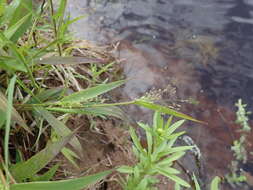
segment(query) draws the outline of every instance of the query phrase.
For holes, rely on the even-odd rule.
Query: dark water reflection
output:
[[[215,175],[223,175],[227,173],[232,156],[230,149],[232,143],[238,136],[234,122],[235,118],[235,109],[234,104],[240,97],[248,105],[248,109],[252,110],[253,106],[253,4],[252,0],[143,0],[72,0],[69,6],[69,10],[73,17],[86,14],[85,18],[73,25],[73,29],[79,37],[100,43],[106,43],[114,41],[121,41],[119,57],[126,60],[123,65],[125,76],[135,79],[128,82],[121,93],[122,99],[132,99],[140,96],[151,89],[165,88],[170,84],[177,89],[177,99],[193,99],[199,101],[198,105],[184,103],[181,110],[197,118],[209,122],[208,126],[199,126],[193,123],[185,129],[200,147],[203,157],[207,181]],[[151,115],[148,111],[131,107],[128,112],[135,119],[148,121]],[[249,141],[249,151],[253,149]],[[240,188],[249,189],[249,186]],[[248,163],[247,168],[251,167]]]

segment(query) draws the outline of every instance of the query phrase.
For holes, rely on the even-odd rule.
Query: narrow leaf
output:
[[[205,123],[204,122],[197,120],[189,116],[182,113],[176,111],[167,107],[159,105],[149,102],[148,102],[141,100],[136,100],[134,103],[134,104],[142,106],[147,108],[153,110],[167,114],[175,116],[181,118],[197,122],[201,123]]]
[[[89,63],[103,63],[104,61],[100,59],[94,58],[78,57],[79,56],[71,57],[65,57],[56,56],[52,57],[36,60],[37,64],[41,64],[58,65],[62,65],[66,66],[73,65]]]
[[[14,184],[10,186],[10,190],[56,190],[60,189],[65,190],[80,190],[86,188],[86,187],[95,183],[99,181],[111,173],[111,170],[107,171],[106,171],[92,175],[73,179],[56,181],[38,182],[24,183]]]
[[[94,98],[111,90],[124,84],[125,82],[125,80],[120,80],[122,81],[118,81],[106,84],[102,84],[95,87],[90,88],[77,92],[65,97],[61,100],[62,103],[69,102],[73,102],[78,103],[83,102],[89,99]]]
[[[174,181],[182,186],[189,188],[190,186],[187,182],[180,178],[174,175],[167,175],[167,177]]]
[[[193,179],[195,187],[195,190],[201,190],[200,187],[200,186],[196,177],[194,173],[193,174]]]
[[[133,172],[133,168],[128,166],[122,166],[118,168],[117,171],[121,173],[123,173],[132,174]]]

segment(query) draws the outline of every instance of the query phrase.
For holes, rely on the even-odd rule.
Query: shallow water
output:
[[[230,149],[233,140],[238,139],[237,127],[234,123],[236,110],[234,103],[240,98],[247,104],[250,111],[253,107],[253,30],[253,0],[179,0],[175,1],[171,0],[72,0],[68,8],[72,17],[86,15],[84,19],[80,20],[71,27],[78,37],[100,43],[120,42],[118,57],[123,60],[123,69],[126,76],[134,79],[127,82],[121,94],[121,100],[138,98],[152,89],[176,88],[175,97],[168,93],[164,94],[162,103],[170,103],[171,99],[182,105],[182,111],[199,119],[208,122],[208,126],[202,126],[189,122],[185,129],[201,149],[204,162],[204,177],[208,182],[215,175],[223,175],[227,173],[232,156]],[[150,121],[151,113],[144,109],[138,109],[134,107],[130,107],[127,112],[136,120]],[[195,100],[196,104],[182,101],[187,99]],[[252,145],[248,142],[249,150],[252,150]],[[247,186],[238,188],[248,189],[251,187]]]

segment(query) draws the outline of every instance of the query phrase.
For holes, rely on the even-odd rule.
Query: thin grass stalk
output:
[[[5,130],[4,147],[4,156],[6,171],[6,173],[9,173],[9,140],[11,124],[11,118],[12,108],[13,100],[14,88],[16,79],[16,75],[15,74],[11,80],[10,79],[10,84],[9,84],[7,92],[8,92],[8,98],[6,114],[6,121]],[[8,185],[9,180],[9,176],[7,175],[6,174],[6,179]]]
[[[53,0],[48,0],[50,1],[50,5],[51,13],[52,21],[54,30],[54,34],[57,41],[58,38],[58,34],[56,21],[54,17],[54,11]],[[57,43],[57,45],[59,56],[63,55],[62,54],[61,46],[60,43]]]

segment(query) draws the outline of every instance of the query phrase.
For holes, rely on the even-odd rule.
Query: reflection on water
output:
[[[215,175],[223,175],[227,172],[232,156],[230,149],[232,143],[238,136],[234,122],[235,118],[235,109],[234,104],[240,97],[247,104],[249,109],[253,109],[253,42],[253,0],[247,0],[130,0],[72,0],[68,8],[73,17],[86,14],[85,18],[72,26],[78,37],[101,43],[121,41],[119,49],[119,58],[123,60],[124,75],[133,79],[128,81],[121,93],[121,99],[132,99],[140,96],[153,89],[163,89],[170,85],[177,89],[177,100],[191,99],[197,101],[197,105],[182,103],[182,111],[209,123],[208,126],[199,126],[192,122],[185,129],[200,147],[203,157],[208,180]],[[148,121],[151,115],[147,110],[134,107],[130,107],[129,113],[135,119]],[[249,147],[252,148],[249,140]]]

